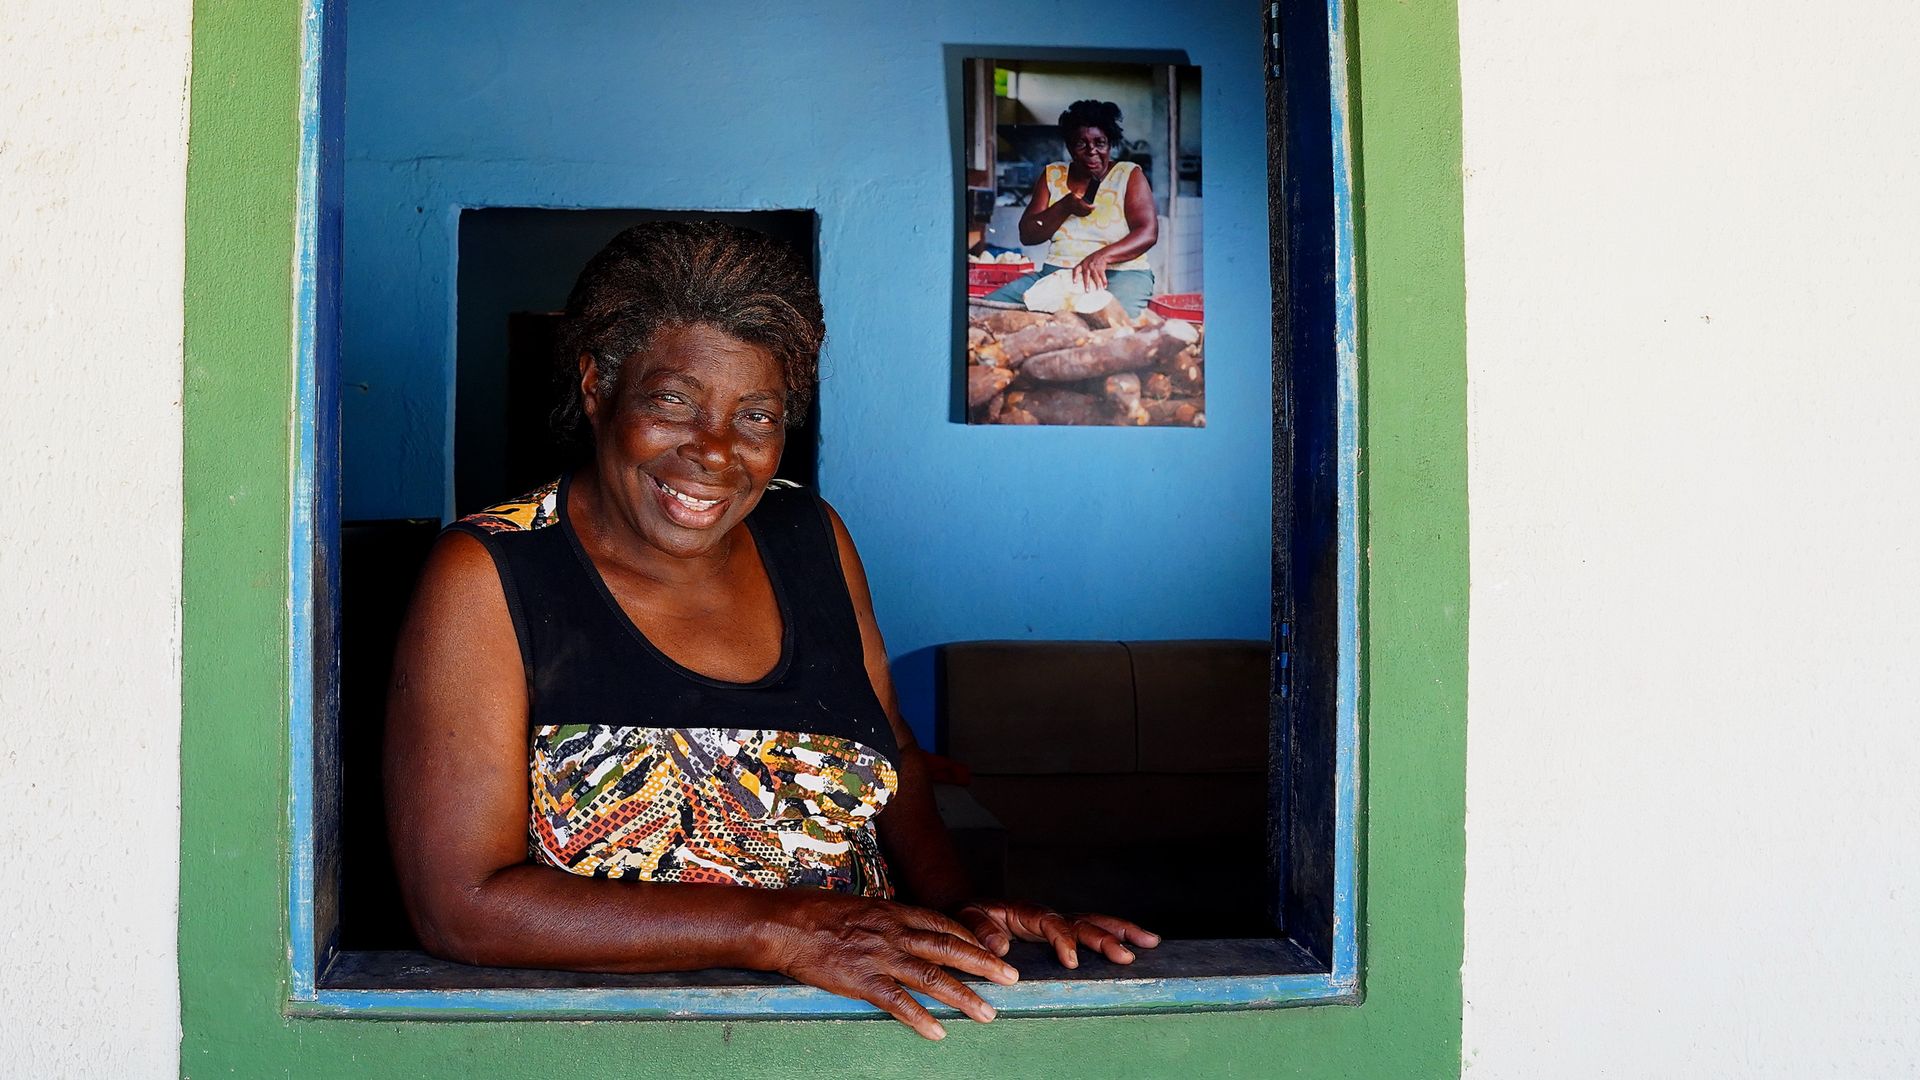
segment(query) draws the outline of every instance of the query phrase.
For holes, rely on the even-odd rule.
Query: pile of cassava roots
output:
[[[1164,319],[1150,308],[1131,320],[1116,301],[1096,311],[1032,312],[1022,306],[977,300],[970,302],[966,370],[969,420],[976,423],[1204,427],[1203,328],[1184,321]]]

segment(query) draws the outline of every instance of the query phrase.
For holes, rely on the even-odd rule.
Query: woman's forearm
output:
[[[1157,240],[1157,223],[1142,226],[1131,231],[1124,237],[1098,250],[1095,254],[1104,254],[1110,262],[1122,262],[1142,255],[1153,247]]]
[[[904,900],[950,914],[974,897],[974,887],[960,862],[949,831],[939,817],[922,751],[916,746],[903,747],[899,769],[900,792],[880,818],[880,834],[889,866]]]
[[[428,903],[413,905],[416,928],[427,951],[444,958],[473,965],[613,972],[645,972],[724,967],[774,971],[781,969],[782,915],[805,903],[807,890],[773,890],[727,885],[636,882],[589,878],[529,863],[502,868],[472,886],[448,890]]]
[[[549,867],[521,864],[499,870],[480,883],[429,905],[411,905],[424,945],[434,954],[466,964],[630,973],[728,967],[773,971],[846,997],[867,1001],[932,1039],[945,1031],[906,986],[983,1022],[993,1019],[994,1009],[956,978],[955,971],[1009,985],[1019,973],[983,947],[964,926],[940,914],[895,903],[813,889],[767,889],[730,885],[623,882],[580,877]]]

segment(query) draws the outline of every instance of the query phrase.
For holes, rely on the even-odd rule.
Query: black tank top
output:
[[[537,491],[463,519],[451,527],[478,537],[494,558],[518,640],[529,689],[531,810],[528,840],[532,857],[571,872],[602,877],[783,887],[810,886],[868,895],[892,895],[872,822],[897,788],[897,744],[866,672],[860,633],[826,508],[809,490],[771,486],[746,520],[779,607],[784,630],[780,660],[764,678],[745,684],[712,679],[677,664],[651,643],[621,608],[581,544],[567,516],[568,476]]]

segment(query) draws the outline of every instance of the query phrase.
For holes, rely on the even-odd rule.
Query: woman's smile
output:
[[[700,498],[673,486],[656,476],[649,475],[656,492],[658,501],[664,514],[675,524],[687,529],[707,529],[718,523],[725,517],[731,498],[727,496]]]
[[[784,381],[781,366],[767,348],[748,343],[704,323],[663,326],[619,368],[611,393],[600,386],[597,367],[589,362],[582,368],[582,390],[594,429],[595,459],[590,491],[604,490],[620,512],[610,519],[632,530],[630,552],[648,549],[679,559],[726,557],[732,530],[753,510],[778,466],[784,444]]]

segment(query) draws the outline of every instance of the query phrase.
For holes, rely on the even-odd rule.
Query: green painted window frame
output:
[[[299,109],[306,10],[289,0],[238,7],[206,1],[196,7],[187,221],[181,904],[182,1070],[204,1072],[207,1061],[291,1063],[323,1045],[414,1061],[421,1073],[458,1074],[428,1048],[447,1044],[415,1024],[357,1025],[292,1017],[286,880],[292,871],[287,782],[294,752],[286,736],[291,688],[309,673],[295,666],[288,609],[296,592],[288,559],[296,507],[298,317]],[[1367,358],[1358,403],[1366,478],[1360,506],[1367,544],[1361,693],[1369,783],[1361,851],[1373,992],[1362,1009],[1265,1014],[1257,1036],[1221,1053],[1279,1052],[1303,1023],[1322,1031],[1306,1060],[1349,1069],[1358,1061],[1457,1062],[1463,832],[1466,585],[1463,260],[1460,233],[1457,49],[1451,4],[1415,11],[1357,0],[1346,28],[1357,152],[1359,352]],[[1087,1019],[1040,1022],[1066,1041],[1025,1042],[1034,1051],[1080,1047],[1094,1060],[1117,1060]],[[1026,1025],[979,1028],[973,1058],[1022,1045]],[[585,1045],[561,1032],[534,1036],[474,1035],[481,1045]],[[798,1046],[792,1026],[749,1025],[754,1046]],[[1226,1033],[1244,1020],[1161,1016],[1151,1022]],[[837,1040],[827,1059],[877,1049],[894,1046],[866,1033]],[[614,1043],[637,1049],[675,1038],[623,1026]],[[1384,1023],[1405,1032],[1388,1050],[1364,1035]],[[1391,309],[1374,312],[1371,296],[1393,297]]]

